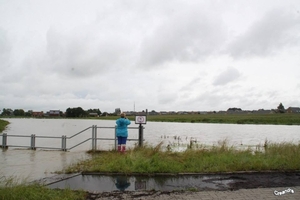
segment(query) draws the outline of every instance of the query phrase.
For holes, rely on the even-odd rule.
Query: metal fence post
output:
[[[5,133],[3,133],[2,138],[2,146],[0,146],[4,149],[5,149],[9,148],[7,146],[7,134]]]
[[[35,145],[35,134],[31,134],[31,148],[30,146],[31,150],[36,150]]]
[[[143,145],[143,127],[140,123],[139,125],[139,147],[142,147]]]
[[[62,138],[62,149],[61,147],[62,151],[66,151],[67,150],[66,147],[66,139],[67,139],[65,135],[63,135]]]
[[[95,147],[94,144],[95,146],[94,140],[95,135],[94,137],[95,134],[94,125],[92,125],[92,151],[95,151]]]
[[[117,126],[115,126],[115,149],[117,152]]]
[[[65,146],[64,151],[67,151],[67,136],[65,134],[64,139],[64,148]]]
[[[94,143],[95,151],[97,150],[97,125],[94,126],[95,130],[94,135],[95,136],[94,141],[95,145]]]
[[[62,135],[62,144],[61,142],[62,146],[61,144],[61,150],[64,151],[64,135]]]

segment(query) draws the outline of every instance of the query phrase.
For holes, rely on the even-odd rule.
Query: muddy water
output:
[[[145,143],[152,145],[156,145],[162,141],[165,147],[169,145],[175,148],[186,148],[186,145],[192,140],[197,142],[197,144],[216,145],[220,141],[228,140],[229,145],[242,146],[263,144],[266,139],[271,142],[293,142],[298,143],[300,140],[300,126],[262,125],[244,125],[220,124],[173,123],[148,122],[145,126],[144,135]],[[81,159],[89,158],[85,151],[91,149],[91,140],[67,152],[43,150],[43,148],[39,148],[35,151],[16,148],[9,148],[8,150],[0,152],[0,176],[1,180],[6,179],[11,176],[17,177],[20,180],[30,181],[46,177],[53,176],[53,172],[60,170],[64,167]],[[87,120],[55,119],[4,119],[9,121],[11,125],[3,132],[9,135],[29,135],[34,134],[37,136],[54,136],[61,137],[63,134],[69,137],[93,125],[108,127],[115,127],[115,121],[99,120]],[[61,147],[61,139],[52,139],[36,138],[36,146],[40,146],[53,147],[57,148]],[[67,141],[67,148],[75,145],[91,137],[92,133],[91,128],[83,133]],[[7,145],[21,145],[30,146],[30,138],[23,137],[19,138],[13,137],[8,137]],[[111,129],[98,129],[98,137],[105,138],[114,138],[114,128]],[[114,141],[98,141],[97,149],[108,150],[114,148]],[[138,131],[135,129],[129,129],[129,138],[138,139]],[[128,146],[131,147],[137,142],[128,142]],[[138,127],[133,122],[129,127]],[[2,145],[2,137],[0,137],[0,142]]]
[[[68,179],[48,185],[49,188],[69,188],[78,190],[80,189],[91,192],[100,192],[123,191],[135,191],[144,190],[148,191],[150,190],[163,191],[186,190],[194,190],[198,191],[207,190],[232,190],[265,187],[285,187],[300,186],[300,173],[239,173],[237,174],[222,174],[216,175],[212,174],[204,175],[180,175],[174,176],[168,175],[148,177],[150,176],[129,176],[113,175],[109,176],[101,175],[78,175]]]
[[[216,190],[223,189],[228,189],[226,182],[230,182],[230,180],[221,180],[219,176],[207,177],[209,176],[157,176],[153,177],[145,176],[108,176],[100,175],[102,176],[94,175],[79,175],[72,178],[68,179],[52,184],[48,185],[49,188],[62,188],[81,189],[92,192],[107,192],[119,190],[122,191],[153,190],[165,191],[182,190],[190,189],[195,188],[207,188]],[[219,181],[219,183],[208,180],[212,178]]]

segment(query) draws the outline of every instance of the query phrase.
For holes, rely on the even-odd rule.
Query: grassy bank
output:
[[[2,120],[0,118],[0,133],[2,133],[2,132],[6,127],[9,123],[8,121]]]
[[[23,184],[19,185],[7,185],[4,187],[0,187],[0,200],[20,200],[18,199],[27,200],[85,200],[87,195],[86,192],[82,191],[73,191],[69,189],[65,189],[61,190],[57,189],[49,189],[43,186],[36,184],[32,185],[28,185]]]
[[[215,114],[197,115],[193,114],[187,115],[175,115],[162,116],[164,115],[156,116],[149,116],[149,120],[158,121],[182,122],[203,123],[219,123],[242,124],[275,124],[296,125],[300,125],[300,115],[298,114],[290,114],[287,113],[283,114]]]
[[[92,159],[80,161],[70,166],[63,171],[67,173],[80,172],[80,171],[89,172],[126,173],[124,174],[137,173],[143,173],[147,174],[160,173],[214,173],[223,172],[246,171],[266,171],[270,170],[281,171],[289,171],[300,170],[300,144],[283,143],[281,144],[267,144],[263,150],[264,151],[237,150],[233,147],[228,147],[225,141],[223,144],[213,147],[209,149],[201,148],[194,150],[187,150],[183,152],[165,152],[160,150],[160,144],[156,147],[152,147],[136,148],[128,151],[125,155],[121,155],[117,152],[113,151],[93,153]]]
[[[151,115],[147,116],[147,121],[166,122],[172,122],[195,123],[218,123],[239,124],[261,124],[284,125],[300,125],[300,114],[293,113],[259,114],[253,113],[227,114],[211,113],[209,114],[190,114],[158,115]],[[93,119],[93,120],[97,119],[102,120],[116,120],[119,116],[100,116],[102,117],[76,118],[71,119],[87,119],[85,120]],[[135,116],[128,116],[129,119],[133,121],[135,120]],[[64,119],[60,117],[58,118],[50,118],[53,119]],[[0,126],[1,128],[1,123]]]
[[[177,122],[200,123],[219,123],[240,124],[263,124],[286,125],[300,125],[300,114],[287,113],[277,114],[252,114],[254,113],[246,114],[220,114],[216,113],[214,114],[195,114],[173,115],[151,115],[147,116],[147,121],[168,122]],[[114,116],[109,116],[107,117],[101,117],[98,119],[107,119],[114,120],[118,117]],[[131,120],[134,120],[134,116],[127,117]]]

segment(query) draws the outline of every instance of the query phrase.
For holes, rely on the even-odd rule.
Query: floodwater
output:
[[[91,192],[108,192],[120,190],[121,191],[155,190],[160,191],[169,191],[180,190],[195,189],[199,190],[203,189],[220,190],[225,190],[229,188],[228,184],[235,181],[241,179],[235,179],[229,176],[222,176],[222,178],[217,175],[209,175],[205,176],[201,175],[169,176],[171,175],[148,177],[150,176],[130,176],[112,175],[108,176],[104,175],[79,175],[71,178],[67,179],[48,185],[49,188],[68,188],[76,190],[80,190],[80,189]]]
[[[192,140],[198,144],[209,145],[218,145],[219,141],[227,140],[230,145],[239,146],[244,146],[263,145],[266,140],[270,142],[291,142],[296,143],[300,142],[300,126],[270,125],[247,125],[225,124],[179,123],[157,122],[148,122],[144,127],[144,143],[154,146],[163,141],[163,147],[169,145],[175,149],[186,148],[186,145]],[[47,150],[43,148],[38,148],[35,151],[22,148],[15,148],[11,147],[0,152],[0,180],[7,179],[12,176],[21,181],[31,181],[52,176],[55,171],[59,171],[70,164],[89,157],[90,156],[84,152],[92,148],[92,141],[90,140],[82,144],[67,152],[55,150]],[[92,120],[70,119],[4,119],[10,122],[9,127],[2,133],[7,133],[8,137],[7,141],[7,145],[30,146],[30,137],[10,137],[10,135],[22,135],[29,136],[34,133],[37,136],[51,136],[60,137],[55,139],[43,138],[36,138],[36,147],[44,147],[61,148],[61,137],[65,135],[69,137],[93,125],[100,127],[112,127],[110,128],[98,128],[97,133],[98,138],[114,138],[114,131],[115,121],[111,120]],[[92,137],[92,129],[89,129],[67,141],[67,149],[87,139]],[[114,141],[109,141],[97,140],[97,149],[102,150],[109,150],[114,148]],[[138,139],[138,129],[129,129],[129,139]],[[138,142],[134,141],[129,141],[127,146],[132,147]],[[130,127],[138,127],[133,121]],[[0,137],[0,144],[2,144],[2,137]]]
[[[276,173],[246,173],[224,174],[192,174],[172,175],[144,176],[98,175],[76,175],[72,177],[64,179],[61,181],[45,184],[50,188],[69,188],[75,190],[80,190],[80,189],[91,192],[131,191],[148,191],[152,190],[159,191],[168,191],[191,190],[201,191],[208,190],[233,190],[250,188],[271,187],[285,187],[300,186],[300,173],[282,173],[278,172]]]

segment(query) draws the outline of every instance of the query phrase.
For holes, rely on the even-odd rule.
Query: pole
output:
[[[66,146],[66,140],[67,138],[64,134],[62,137],[62,149],[61,147],[62,151],[67,151]]]
[[[142,147],[143,145],[143,127],[140,123],[139,125],[139,147]]]
[[[94,135],[95,136],[94,141],[95,145],[94,143],[95,151],[97,150],[97,125],[94,125],[95,130]]]
[[[115,126],[115,151],[117,151],[117,126]]]
[[[36,150],[35,145],[35,137],[36,139],[35,134],[32,134],[31,137],[31,150]]]
[[[94,143],[95,139],[95,128],[93,124],[92,129],[92,151],[95,152],[95,141]]]
[[[5,133],[3,133],[2,138],[2,146],[0,146],[4,149],[5,149],[9,148],[7,146],[7,134]]]

